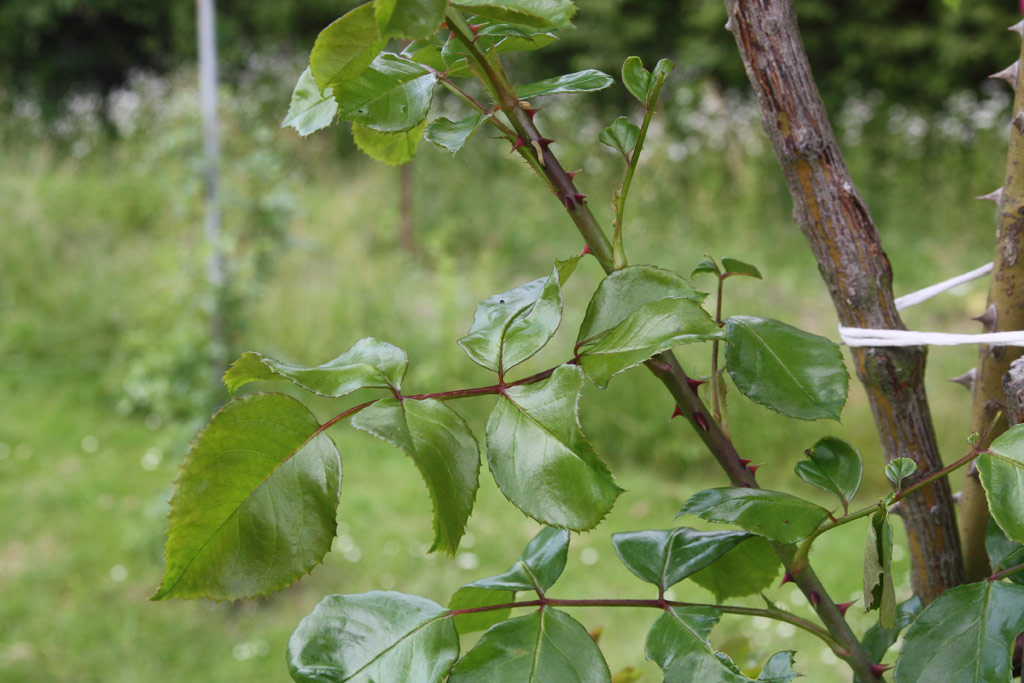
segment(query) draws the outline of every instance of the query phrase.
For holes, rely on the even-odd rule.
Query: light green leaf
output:
[[[933,683],[940,681],[963,683],[1009,683],[1011,674],[1011,656],[1015,639],[1024,629],[1024,587],[1004,582],[983,581],[952,588],[928,605],[906,632],[894,672],[895,683]]]
[[[763,537],[757,536],[743,542],[716,560],[710,565],[689,577],[696,583],[714,594],[717,602],[722,602],[728,598],[752,595],[770,587],[778,575],[781,567],[781,562],[771,545]]]
[[[552,607],[498,624],[489,629],[480,640],[458,663],[452,672],[449,683],[539,683],[543,682],[574,683],[610,683],[611,675],[598,647],[584,627],[565,613]]]
[[[278,394],[256,394],[234,400],[219,411],[198,437],[185,459],[172,498],[163,582],[152,599],[189,598],[237,599],[277,591],[311,571],[329,550],[336,531],[336,510],[341,486],[341,459],[336,447],[309,410],[293,398]]]
[[[761,273],[755,266],[732,258],[724,257],[721,259],[723,269],[725,270],[724,277],[734,276],[746,276],[758,279],[762,279]]]
[[[787,683],[793,679],[803,676],[793,669],[795,651],[780,651],[772,656],[765,665],[757,680],[760,683]]]
[[[978,457],[977,464],[982,484],[986,492],[992,516],[1009,538],[1019,543],[1024,543],[1024,468],[1024,424],[1017,424],[994,440],[987,450]]]
[[[319,34],[310,56],[310,67],[312,76],[320,91],[350,80],[361,74],[381,51],[386,43],[379,35],[377,22],[374,15],[374,4],[370,2],[357,7],[330,24]]]
[[[888,462],[885,468],[885,474],[887,478],[898,491],[901,487],[904,479],[914,474],[917,470],[917,465],[912,459],[901,457]]]
[[[812,533],[829,516],[826,510],[810,502],[785,493],[760,489],[730,488],[717,488],[700,491],[687,500],[679,514],[694,514],[708,521],[735,524],[751,532],[784,544],[795,543]]]
[[[452,121],[444,117],[438,118],[430,122],[424,133],[425,139],[449,151],[453,156],[458,153],[467,141],[489,117],[482,114],[476,114],[457,121]]]
[[[560,94],[568,94],[599,91],[612,85],[615,81],[609,76],[595,69],[589,69],[582,71],[547,79],[533,83],[516,87],[516,95],[521,99]]]
[[[837,496],[845,511],[859,489],[862,480],[863,466],[860,454],[846,441],[833,437],[824,437],[807,451],[808,460],[798,462],[795,466],[795,473],[805,481]]]
[[[533,384],[516,386],[506,389],[491,415],[487,427],[488,462],[495,480],[505,496],[527,515],[544,523],[574,530],[587,530],[595,527],[608,512],[621,491],[610,473],[581,432],[577,415],[577,406],[583,383],[582,373],[577,366],[563,365],[556,369],[550,378]]]
[[[463,419],[444,403],[435,399],[416,400],[388,398],[378,401],[352,417],[352,426],[370,433],[400,448],[411,457],[426,482],[433,505],[435,538],[430,551],[440,549],[453,555],[464,532],[466,523],[472,510],[477,488],[480,459],[477,441]]]
[[[425,119],[417,126],[405,131],[390,133],[377,131],[353,122],[352,131],[354,141],[361,151],[374,160],[391,165],[401,165],[409,162],[414,158],[426,124]]]
[[[233,394],[242,386],[252,381],[286,379],[306,390],[322,396],[340,397],[364,388],[400,390],[408,364],[408,357],[403,349],[370,337],[359,341],[350,349],[340,356],[317,367],[305,367],[266,357],[256,352],[245,352],[225,374],[223,380],[229,391]]]
[[[338,106],[338,119],[350,120],[381,132],[395,132],[409,130],[424,121],[430,106],[436,78],[421,65],[391,53],[382,53],[357,77],[334,86],[334,96]]]
[[[872,516],[868,531],[863,574],[863,586],[865,609],[879,609],[879,624],[886,629],[892,629],[896,622],[897,613],[894,587],[891,570],[893,539],[891,526],[887,519],[887,511],[883,509],[878,511]]]
[[[619,151],[628,165],[639,135],[639,128],[626,117],[619,117],[608,127],[601,131],[599,138],[599,142]]]
[[[469,334],[457,341],[475,363],[502,375],[516,365],[530,358],[548,342],[560,324],[562,311],[561,276],[556,266],[550,276],[538,279],[489,298],[479,304]]]
[[[732,316],[725,321],[728,338],[725,357],[728,371],[738,389],[754,402],[791,417],[809,420],[828,418],[838,420],[846,401],[849,378],[839,347],[826,338],[803,331],[775,320],[749,316]]]
[[[623,83],[627,90],[642,104],[646,106],[648,98],[651,82],[651,74],[643,67],[641,59],[636,56],[630,56],[624,62],[622,68],[622,77]]]
[[[299,77],[292,95],[288,112],[281,127],[292,127],[303,137],[331,125],[337,111],[337,104],[333,97],[333,89],[328,88],[322,93],[313,79],[311,70],[307,67]]]
[[[570,26],[570,20],[577,10],[571,0],[467,0],[463,2],[451,2],[452,5],[471,13],[503,23],[520,24],[525,26],[541,28],[564,28]]]
[[[690,276],[692,280],[694,278],[700,274],[713,274],[717,276],[721,274],[721,272],[718,266],[713,259],[709,257],[699,263],[692,271]]]
[[[446,678],[459,653],[459,638],[447,609],[425,598],[394,592],[375,591],[357,595],[332,595],[323,599],[310,614],[301,621],[288,643],[288,665],[293,680],[305,683],[341,682],[354,683],[371,683],[389,681],[441,682]]]
[[[448,0],[375,0],[375,12],[381,36],[385,38],[395,36],[416,39],[429,37],[438,30],[443,19]]]
[[[475,581],[468,586],[501,591],[534,591],[540,594],[546,591],[557,581],[566,564],[569,541],[569,534],[566,530],[545,526],[529,543],[520,557],[509,569],[499,575]]]
[[[671,530],[653,530],[617,533],[612,535],[612,542],[619,557],[629,570],[642,580],[666,589],[714,562],[741,542],[755,537],[751,534],[737,531],[702,532],[689,528],[682,527]]]
[[[453,610],[459,610],[508,604],[514,601],[515,592],[508,590],[495,590],[468,585],[462,587],[454,594],[449,603],[449,608]],[[496,624],[506,620],[511,615],[511,607],[457,615],[453,617],[457,631],[462,635],[485,630]]]

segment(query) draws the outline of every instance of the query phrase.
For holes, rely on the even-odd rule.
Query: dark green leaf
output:
[[[380,37],[375,16],[374,3],[370,2],[357,7],[333,22],[322,31],[317,38],[310,56],[310,67],[312,75],[321,92],[328,88],[350,80],[361,74],[381,51],[387,42]]]
[[[542,683],[594,683],[611,682],[610,673],[598,647],[584,627],[565,613],[548,606],[543,610],[498,624],[487,631],[474,648],[459,661],[448,680],[452,683]]]
[[[624,62],[622,68],[622,75],[623,83],[627,90],[646,107],[651,83],[651,74],[643,67],[641,59],[636,56],[630,56]]]
[[[888,463],[885,468],[885,474],[887,478],[898,491],[901,488],[903,479],[907,478],[917,471],[917,465],[912,459],[901,457],[893,460]]]
[[[369,66],[357,77],[334,86],[334,96],[338,106],[338,119],[350,120],[381,132],[396,132],[409,130],[424,121],[430,106],[436,78],[421,65],[391,53],[384,53],[377,56]]]
[[[1024,564],[1024,545],[1010,540],[1006,536],[996,523],[990,518],[986,533],[985,543],[990,565],[994,571],[1000,571]],[[1011,581],[1018,584],[1024,584],[1024,569],[1006,577]]]
[[[453,155],[460,151],[466,142],[489,117],[482,114],[476,114],[457,121],[452,121],[443,117],[433,120],[427,127],[424,133],[425,139],[449,151]]]
[[[557,266],[550,276],[538,279],[489,298],[478,305],[471,330],[457,342],[475,362],[488,369],[503,374],[516,365],[530,358],[548,342],[560,323],[562,310],[561,279]]]
[[[593,69],[586,70],[548,79],[517,87],[516,94],[521,100],[541,96],[590,92],[601,90],[613,84],[614,80],[608,75]]]
[[[716,601],[721,602],[729,598],[752,595],[771,586],[778,575],[781,563],[773,548],[764,538],[758,536],[745,541],[719,558],[713,563],[690,577],[694,582],[716,595]]]
[[[724,257],[721,259],[723,268],[725,271],[725,276],[739,275],[752,277],[758,279],[762,279],[762,275],[756,267],[750,264],[732,258]]]
[[[693,270],[690,275],[691,279],[700,274],[711,274],[720,275],[720,271],[718,266],[713,259],[708,258],[699,263]]]
[[[914,620],[924,607],[920,597],[913,596],[897,606],[897,616],[893,628],[887,630],[876,623],[865,634],[862,640],[865,649],[869,655],[871,661],[880,663],[888,650],[896,641],[900,633]]]
[[[488,462],[495,480],[507,498],[528,515],[544,523],[574,530],[587,530],[595,527],[612,507],[621,490],[580,430],[577,413],[577,405],[583,382],[582,372],[577,366],[563,365],[548,379],[534,384],[516,386],[506,389],[490,417],[487,427]]]
[[[448,0],[375,0],[376,11],[375,12],[381,36],[385,38],[396,36],[404,38],[426,38],[437,31],[443,19]]]
[[[301,621],[288,643],[288,664],[292,679],[306,683],[340,682],[365,683],[392,681],[440,682],[444,680],[459,655],[459,639],[447,609],[425,598],[394,592],[375,591],[357,595],[332,595],[324,598],[310,614]]]
[[[708,521],[728,523],[733,523],[751,532],[783,544],[794,543],[808,536],[828,517],[828,511],[810,502],[785,493],[760,489],[730,488],[705,489],[692,496],[684,505],[679,515],[694,514]]]
[[[927,606],[906,632],[894,673],[896,683],[933,683],[940,681],[963,683],[992,683],[1010,681],[1012,651],[1015,638],[1024,630],[1024,587],[1004,582],[983,581],[950,589]]]
[[[413,460],[425,480],[433,504],[435,536],[431,551],[439,549],[453,555],[464,533],[466,521],[471,513],[477,488],[480,459],[477,441],[463,419],[443,402],[433,399],[418,400],[389,398],[378,401],[352,417],[352,425],[391,443],[406,452]]]
[[[992,516],[1010,539],[1024,544],[1024,457],[1024,424],[1017,424],[993,441],[988,450],[979,456],[977,464],[982,484],[986,492]]]
[[[862,481],[863,467],[861,456],[849,443],[835,437],[825,437],[817,442],[807,453],[809,459],[796,463],[795,473],[806,482],[835,494],[840,500],[845,510],[856,494]]]
[[[307,66],[299,78],[292,95],[288,112],[281,127],[293,127],[302,137],[331,125],[337,111],[337,104],[333,97],[333,89],[329,88],[322,93],[313,79],[311,71]]]
[[[391,389],[400,390],[408,364],[408,357],[403,349],[370,337],[359,341],[350,349],[335,359],[316,367],[305,367],[269,358],[255,352],[247,352],[240,357],[225,374],[223,380],[230,392],[234,394],[238,388],[249,382],[260,380],[287,379],[306,390],[326,397],[340,397],[364,388]]]
[[[627,568],[642,580],[666,589],[715,561],[741,542],[754,537],[748,533],[736,531],[704,532],[683,527],[670,530],[652,530],[612,534],[612,541],[618,555]]]
[[[757,680],[760,683],[787,683],[794,678],[803,676],[793,669],[795,651],[782,651],[773,655],[764,666]]]
[[[307,408],[293,398],[278,394],[256,394],[234,400],[219,411],[194,443],[181,470],[172,500],[163,581],[153,599],[207,597],[217,599],[236,599],[277,591],[312,570],[329,549],[336,532],[336,510],[341,486],[341,459],[336,447]]]
[[[449,609],[456,610],[507,604],[513,602],[515,595],[514,591],[486,589],[469,585],[461,588],[454,594],[449,604]],[[454,622],[459,634],[463,635],[488,629],[495,624],[507,620],[511,613],[511,607],[477,612],[454,616]]]
[[[564,28],[570,26],[570,21],[576,10],[575,6],[571,0],[468,0],[461,2],[451,2],[455,6],[474,14],[501,22],[541,28]]]
[[[374,160],[391,165],[401,165],[409,162],[414,158],[427,121],[423,121],[417,126],[405,131],[391,133],[378,131],[356,123],[352,125],[353,140],[362,152]]]
[[[839,347],[828,339],[798,329],[775,320],[748,316],[733,316],[726,320],[728,339],[726,350],[727,369],[738,389],[754,402],[791,417],[810,420],[825,418],[838,419],[846,400],[849,377]]]
[[[887,518],[887,511],[883,509],[872,515],[868,531],[863,572],[863,586],[865,609],[879,609],[879,622],[882,628],[892,629],[896,622],[897,613],[894,587],[891,570],[893,539],[891,526]]]
[[[612,125],[602,130],[598,137],[600,142],[619,151],[628,164],[639,136],[639,128],[626,117],[618,117]]]
[[[468,585],[491,590],[530,591],[542,593],[548,589],[557,581],[566,564],[569,540],[569,533],[565,530],[552,527],[545,527],[529,542],[519,560],[505,572],[496,576],[478,580]]]

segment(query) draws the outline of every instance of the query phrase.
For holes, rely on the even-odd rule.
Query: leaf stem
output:
[[[720,399],[719,380],[720,381],[718,365],[720,345],[718,339],[712,340],[712,356],[711,369],[712,409],[715,421],[721,423],[724,431],[725,430]],[[719,272],[717,290],[715,319],[720,328],[722,324],[723,295],[724,285],[724,276]]]
[[[1018,572],[1024,569],[1024,563],[1021,563],[994,573],[989,577],[989,581],[996,581]]]
[[[401,396],[402,399],[417,400],[433,399],[446,400],[502,393],[506,388],[539,382],[550,377],[561,364],[538,373],[509,383],[500,382],[493,385],[425,394],[405,395]]]

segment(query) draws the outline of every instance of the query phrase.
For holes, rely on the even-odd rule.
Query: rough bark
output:
[[[869,211],[850,177],[811,74],[790,0],[725,0],[729,16],[726,27],[734,34],[749,78],[759,102],[764,125],[794,201],[794,218],[809,242],[843,326],[882,329],[905,329],[893,302],[890,265]],[[925,475],[942,467],[923,383],[926,353],[924,348],[875,348],[853,349],[856,372],[866,390],[886,460],[909,456]],[[905,499],[902,514],[908,534],[914,592],[927,603],[963,581],[963,573],[959,538],[948,481],[944,479]]]
[[[1021,244],[1024,233],[1024,84],[1020,70],[1011,66],[1005,73],[1014,74],[1015,95],[1004,186],[991,196],[1000,204],[993,267],[986,310],[977,318],[987,332],[1024,329],[1024,260],[1021,256]],[[983,347],[979,351],[979,358],[974,375],[971,431],[984,434],[1003,405],[1003,378],[1013,361],[1020,357],[1024,351],[1016,347]],[[988,518],[987,501],[979,480],[976,467],[972,465],[965,479],[961,501],[961,530],[964,553],[965,577],[968,582],[979,581],[989,576],[990,570],[984,542]],[[987,433],[989,442],[1008,428],[1007,417],[1004,413]]]

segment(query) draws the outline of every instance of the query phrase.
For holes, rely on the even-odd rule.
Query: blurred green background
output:
[[[246,603],[147,602],[160,580],[168,497],[189,442],[227,395],[211,387],[209,317],[214,301],[206,283],[192,2],[9,0],[0,7],[0,454],[0,681],[287,681],[283,653],[290,633],[323,595],[392,588],[445,602],[458,586],[507,567],[538,528],[505,501],[486,475],[462,550],[454,559],[425,554],[431,538],[427,492],[407,458],[380,442],[341,425],[331,430],[345,458],[339,536],[324,565],[283,593]],[[223,206],[230,284],[225,298],[232,354],[249,349],[308,365],[327,361],[367,335],[399,344],[411,354],[410,392],[428,392],[492,382],[453,342],[469,329],[477,301],[549,272],[553,260],[578,253],[582,244],[558,203],[499,142],[479,134],[456,159],[424,142],[410,172],[414,249],[399,243],[399,169],[371,164],[354,152],[345,126],[303,140],[277,127],[316,31],[352,3],[225,2],[220,3]],[[797,0],[809,51],[852,171],[881,230],[900,295],[990,261],[995,218],[992,204],[971,199],[999,186],[1004,171],[1009,89],[982,78],[1012,61],[1019,44],[1004,28],[1015,19],[1015,2],[975,2],[953,12],[942,1],[857,4]],[[756,263],[766,280],[729,280],[725,312],[769,315],[836,340],[836,320],[813,259],[790,217],[791,203],[764,137],[718,2],[591,1],[583,4],[578,30],[553,49],[513,60],[511,72],[525,80],[592,66],[615,73],[626,54],[675,58],[679,67],[665,91],[627,209],[627,245],[632,263],[654,263],[687,274],[707,253]],[[669,422],[673,403],[646,373],[632,370],[582,398],[582,426],[627,491],[599,529],[574,537],[557,597],[647,597],[651,593],[617,562],[608,537],[613,531],[670,527],[687,495],[725,481],[684,424]],[[878,446],[863,392],[855,381],[842,424],[790,422],[730,394],[729,424],[741,453],[759,463],[762,483],[829,503],[791,474],[804,449],[828,433],[851,440],[869,463],[861,503],[885,491]],[[543,102],[538,122],[568,168],[580,168],[579,184],[605,225],[622,162],[595,141],[599,130],[621,114],[637,115],[619,86],[595,95]],[[797,668],[815,682],[849,678],[830,653],[787,625],[726,615],[711,640],[752,672],[775,650],[798,649]],[[936,424],[946,459],[964,452],[970,397],[946,380],[975,364],[975,348],[933,349],[927,372]],[[587,628],[604,629],[600,640],[613,672],[634,666],[647,682],[660,679],[643,655],[643,639],[656,614],[626,609],[576,611]],[[817,541],[812,561],[838,600],[858,597],[864,526],[855,523]],[[986,295],[977,283],[905,313],[911,329],[973,332]],[[551,345],[521,369],[524,375],[565,360],[600,270],[585,260],[566,289],[566,321]],[[493,401],[483,398],[454,404],[480,434]],[[767,591],[770,598],[801,614],[811,614],[799,593],[788,586]],[[680,351],[690,374],[707,373],[708,348]],[[679,600],[712,601],[711,594],[685,582],[673,591]],[[312,406],[325,419],[347,406],[323,401]],[[849,614],[859,630],[873,621],[855,606]],[[906,573],[905,553],[897,547],[898,575]],[[457,102],[441,100],[438,111],[457,111]]]

